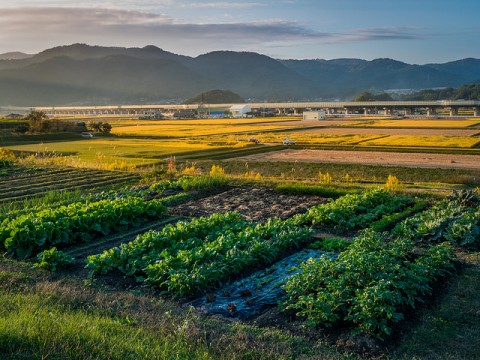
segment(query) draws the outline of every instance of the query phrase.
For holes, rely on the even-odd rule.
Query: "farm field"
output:
[[[477,126],[479,123],[478,119],[473,118],[467,119],[462,118],[453,120],[447,119],[405,119],[393,120],[389,119],[377,120],[372,120],[358,123],[360,122],[349,124],[345,124],[345,126],[379,127],[384,127],[401,128],[405,127],[416,128],[464,128]]]
[[[322,134],[329,135],[404,135],[427,136],[447,136],[466,137],[478,135],[480,133],[480,129],[458,129],[454,128],[446,129],[424,128],[422,129],[416,128],[415,129],[404,127],[406,128],[362,128],[356,127],[348,128],[343,126],[341,127],[313,128],[296,130],[296,133],[306,133],[314,135]]]
[[[46,197],[32,206],[24,198],[23,206],[3,212],[0,228],[1,241],[8,256],[0,260],[0,301],[8,311],[0,312],[0,333],[15,341],[0,342],[0,353],[7,358],[20,353],[26,358],[48,353],[68,358],[103,357],[107,352],[112,358],[172,357],[181,355],[187,358],[325,358],[329,359],[382,357],[391,358],[470,358],[479,352],[474,340],[478,334],[475,310],[479,308],[477,292],[479,271],[475,232],[480,223],[475,192],[463,193],[446,200],[426,194],[420,197],[393,192],[377,187],[365,190],[358,187],[309,186],[293,196],[288,187],[246,183],[226,177],[217,169],[214,175],[143,181],[141,185],[118,188],[112,191],[86,190],[59,201]],[[378,310],[368,313],[352,307],[353,319],[336,309],[320,317],[305,304],[313,296],[323,296],[330,309],[337,308],[336,283],[353,276],[341,266],[356,259],[355,274],[361,274],[363,281],[341,293],[355,302],[369,301],[370,291],[378,291]],[[391,303],[388,297],[373,285],[378,281],[369,270],[369,266],[377,268],[402,264],[396,271],[404,271],[405,263],[422,277],[408,278],[406,287],[396,289],[407,302]],[[65,168],[38,170],[39,176],[33,176],[28,168],[15,167],[1,178],[2,185],[17,183],[21,189],[22,179],[30,177],[32,186],[37,186],[39,199],[50,192],[42,184],[55,177],[69,182],[77,170]],[[317,271],[325,271],[332,275],[325,282],[325,292],[316,294]],[[440,315],[448,327],[429,336]],[[405,273],[387,273],[392,284],[405,278]],[[94,180],[109,173],[89,170],[84,175]],[[420,333],[430,345],[428,350],[417,339]],[[457,271],[453,266],[453,259],[463,264]],[[322,257],[323,253],[336,254],[331,258]],[[75,208],[75,218],[66,215]],[[12,200],[4,197],[4,208]],[[466,301],[470,314],[463,313]],[[294,271],[292,266],[301,267],[303,272]],[[456,307],[449,312],[446,302]],[[449,219],[435,223],[428,219]],[[440,291],[446,294],[432,301]],[[424,308],[420,300],[432,305]],[[23,337],[26,328],[31,336]],[[286,294],[277,290],[284,286]],[[194,307],[187,311],[185,303]]]
[[[167,137],[180,138],[234,133],[238,134],[252,132],[288,129],[290,126],[282,126],[258,124],[252,125],[222,125],[216,124],[207,125],[203,124],[181,125],[175,124],[169,125],[165,124],[157,125],[127,126],[121,126],[113,129],[112,134],[122,136],[126,135],[135,136],[158,137]]]
[[[309,149],[288,149],[281,151],[245,156],[234,160],[272,162],[278,161],[287,162],[302,162],[325,163],[373,165],[382,166],[400,166],[430,168],[461,169],[469,169],[480,170],[480,165],[478,161],[478,155],[435,154],[435,153],[404,153],[369,151],[320,150]]]
[[[413,135],[403,135],[371,134],[367,133],[361,134],[351,134],[347,131],[343,133],[334,134],[309,132],[311,130],[305,130],[298,132],[293,132],[285,131],[281,133],[271,133],[267,132],[256,135],[259,140],[265,143],[281,143],[282,139],[286,136],[296,140],[297,143],[313,145],[328,145],[332,144],[337,145],[382,146],[407,147],[422,147],[471,148],[476,146],[480,141],[478,137],[464,136],[450,136],[428,135],[423,136]]]
[[[0,150],[0,305],[0,358],[133,359],[151,358],[220,359],[474,359],[478,354],[480,292],[480,205],[477,133],[474,128],[450,126],[415,128],[343,128],[337,125],[363,121],[359,119],[318,121],[249,119],[233,124],[234,119],[161,121],[112,120],[112,135],[96,134],[90,139],[56,140],[18,144]],[[297,141],[295,146],[281,146],[284,136]]]
[[[140,120],[112,119],[112,134],[108,136],[97,134],[91,139],[75,138],[73,134],[49,134],[43,138],[41,134],[34,135],[5,137],[5,142],[11,150],[44,158],[51,158],[53,164],[81,167],[95,167],[99,169],[132,169],[138,166],[150,166],[156,164],[165,164],[166,159],[172,156],[178,156],[186,160],[197,159],[201,153],[206,158],[229,157],[242,155],[241,149],[256,153],[270,152],[276,149],[269,145],[280,145],[284,137],[289,137],[297,142],[297,146],[340,146],[343,151],[349,146],[359,146],[395,149],[403,153],[405,148],[430,148],[434,152],[438,147],[442,153],[474,148],[478,145],[477,130],[466,127],[474,124],[474,120],[393,120],[331,119],[324,121],[302,121],[295,118],[261,118],[256,119],[174,120]],[[362,128],[343,127],[342,124],[362,124],[366,121],[384,124],[400,122],[403,127],[388,128],[382,127]],[[419,130],[408,128],[409,124],[424,124],[425,128]],[[260,142],[261,146],[255,145],[248,140],[253,138]],[[431,123],[438,124],[434,126],[425,126]]]

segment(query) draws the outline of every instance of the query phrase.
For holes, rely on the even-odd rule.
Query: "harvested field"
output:
[[[475,155],[442,154],[418,153],[404,153],[365,151],[322,150],[298,150],[288,149],[282,151],[258,154],[237,158],[234,160],[249,161],[271,161],[294,162],[330,163],[353,164],[375,165],[386,166],[398,166],[428,168],[444,168],[469,169],[480,170],[479,156]]]
[[[323,203],[327,200],[321,197],[308,195],[298,196],[280,194],[268,189],[262,188],[254,188],[238,187],[210,197],[199,200],[195,200],[169,208],[169,212],[174,215],[191,216],[198,217],[211,215],[215,213],[223,213],[237,211],[241,213],[247,220],[262,221],[274,217],[285,219],[297,213],[305,212],[309,207]]]

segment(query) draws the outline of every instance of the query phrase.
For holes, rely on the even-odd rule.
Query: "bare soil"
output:
[[[332,150],[296,149],[287,149],[282,151],[263,153],[237,158],[235,160],[272,162],[276,161],[287,162],[332,163],[373,165],[386,166],[398,166],[428,168],[463,169],[467,169],[480,170],[480,157],[476,155],[443,154],[423,153],[405,153],[383,152]]]
[[[260,221],[264,221],[269,218],[276,217],[284,219],[289,217],[297,213],[305,212],[309,207],[326,202],[325,198],[317,196],[305,195],[290,195],[280,194],[271,189],[261,188],[236,187],[221,193],[205,198],[197,200],[193,200],[186,203],[174,206],[169,208],[169,212],[173,215],[190,216],[195,217],[208,216],[214,213],[222,213],[236,211],[240,212],[247,220]]]

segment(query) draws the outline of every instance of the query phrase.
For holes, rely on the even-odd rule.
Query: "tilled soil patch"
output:
[[[247,220],[260,221],[264,221],[270,218],[277,217],[285,219],[295,214],[304,212],[312,206],[327,202],[327,199],[319,196],[305,195],[290,195],[280,194],[271,189],[261,188],[236,187],[216,195],[198,200],[193,200],[186,203],[170,207],[169,212],[173,215],[178,215],[195,217],[208,216],[214,213],[223,213],[237,211],[243,215]]]

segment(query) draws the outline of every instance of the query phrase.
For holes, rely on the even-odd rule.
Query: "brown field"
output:
[[[307,149],[299,150],[287,149],[282,151],[258,154],[235,159],[235,160],[254,161],[308,162],[323,163],[360,164],[366,165],[397,166],[429,168],[449,168],[453,169],[458,168],[480,170],[480,165],[479,156],[475,155],[440,154],[418,153],[404,153],[357,151],[329,150],[311,150]]]

